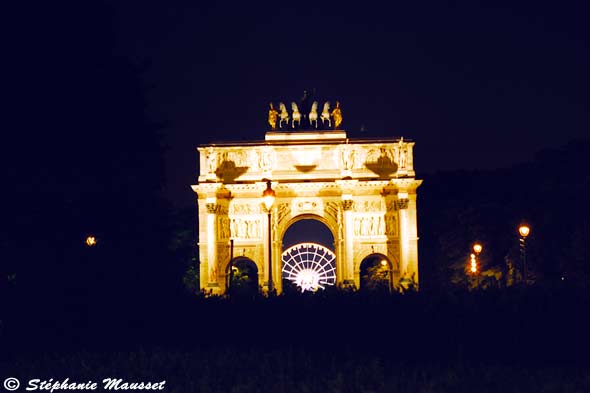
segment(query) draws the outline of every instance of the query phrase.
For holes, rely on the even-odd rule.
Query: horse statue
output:
[[[299,111],[297,104],[294,102],[292,102],[292,112],[293,110],[292,117],[292,128],[295,128],[295,122],[297,122],[299,127],[300,125],[301,127],[301,114]]]
[[[325,101],[323,108],[320,118],[322,121],[322,125],[324,126],[326,122],[328,122],[328,126],[331,127],[330,107],[330,103],[328,100],[326,103]]]
[[[334,128],[337,129],[342,122],[342,113],[340,108],[340,104],[337,100],[336,105],[336,106],[332,112],[332,117],[334,120]]]
[[[317,111],[318,103],[317,101],[314,101],[312,104],[311,110],[308,116],[309,124],[311,128],[313,122],[315,122],[315,128],[319,127],[318,126],[318,115]]]
[[[279,113],[276,109],[275,110],[271,101],[270,106],[270,108],[268,114],[268,122],[271,127],[272,130],[275,130],[277,125],[277,121]]]
[[[284,121],[288,126],[289,119],[289,115],[287,111],[286,107],[284,103],[280,102],[279,104],[280,114],[279,113],[280,118],[279,123],[279,127],[282,128],[282,125]]]

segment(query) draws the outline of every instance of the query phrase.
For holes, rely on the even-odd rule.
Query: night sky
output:
[[[503,167],[529,159],[541,148],[564,145],[568,140],[589,135],[590,92],[587,9],[567,2],[486,2],[393,2],[387,5],[370,2],[276,1],[264,6],[257,2],[150,2],[138,1],[112,2],[113,53],[126,57],[143,70],[142,81],[148,93],[148,115],[162,124],[166,149],[167,194],[177,206],[194,206],[194,196],[189,186],[197,181],[197,145],[218,141],[263,140],[269,101],[299,101],[304,90],[315,91],[318,102],[340,100],[344,118],[343,127],[350,137],[379,136],[401,136],[415,141],[415,165],[418,175],[444,170]]]

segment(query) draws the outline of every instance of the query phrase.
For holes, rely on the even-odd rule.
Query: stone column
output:
[[[418,244],[417,221],[416,192],[414,191],[409,193],[408,198],[408,207],[406,211],[407,217],[407,253],[408,257],[407,272],[409,277],[413,280],[415,284],[418,284]]]
[[[282,242],[279,236],[278,229],[278,215],[276,206],[277,204],[275,201],[275,205],[271,208],[272,238],[272,247],[271,251],[272,255],[272,269],[273,285],[278,294],[282,292],[282,265],[281,260]]]
[[[334,247],[336,259],[335,261],[336,273],[336,285],[343,285],[346,277],[344,273],[345,259],[345,243],[344,222],[343,207],[339,204],[336,215],[337,217],[335,236],[334,239]]]
[[[358,180],[337,180],[336,183],[340,186],[342,194],[342,203],[343,239],[344,242],[343,253],[342,273],[341,277],[344,285],[357,285],[354,268],[354,251],[353,247],[354,243],[354,219],[353,210],[354,204],[353,195],[358,184]]]
[[[353,214],[352,209],[354,205],[354,202],[350,196],[350,199],[344,199],[342,203],[343,209],[344,243],[345,241],[344,253],[345,259],[343,276],[345,285],[354,285],[354,252],[353,248],[354,230]]]
[[[411,263],[410,246],[411,233],[410,229],[411,225],[411,218],[408,213],[409,201],[407,192],[398,192],[398,197],[395,203],[395,207],[399,212],[399,229],[400,251],[400,284],[406,286],[407,279],[410,279],[409,272],[409,267]]]
[[[215,292],[219,289],[218,279],[217,247],[217,224],[216,216],[217,206],[215,198],[207,198],[206,204],[207,214],[207,259],[208,263],[207,276],[207,287]]]

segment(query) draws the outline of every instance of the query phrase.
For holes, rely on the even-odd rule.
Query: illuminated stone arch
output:
[[[240,272],[247,273],[248,280],[251,280],[250,285],[252,286],[251,291],[256,292],[260,284],[259,270],[258,264],[249,258],[242,256],[238,256],[230,260],[226,265],[225,271],[226,277],[226,284],[225,288],[229,288],[232,284],[230,280],[236,278],[236,273],[239,274]],[[232,273],[229,272],[230,267],[235,271]],[[247,272],[245,270],[251,270]]]
[[[413,142],[399,138],[367,140],[352,140],[347,138],[345,131],[333,131],[267,132],[263,142],[225,143],[198,147],[200,168],[198,183],[191,188],[197,193],[198,217],[198,240],[201,287],[213,293],[223,294],[227,266],[230,255],[247,257],[257,265],[261,287],[268,288],[269,270],[271,266],[274,286],[280,293],[282,240],[289,226],[302,219],[314,219],[320,221],[332,232],[336,257],[337,284],[360,286],[360,263],[366,256],[376,253],[384,255],[393,265],[394,286],[410,277],[418,284],[417,228],[416,191],[422,181],[415,178],[413,167]],[[276,194],[269,221],[261,196],[267,185],[267,178]]]
[[[358,265],[359,275],[359,285],[358,287],[360,290],[367,289],[367,284],[372,284],[365,281],[370,280],[379,280],[383,283],[371,283],[379,285],[385,284],[384,288],[390,291],[394,288],[395,276],[395,263],[392,262],[388,256],[381,253],[371,253],[363,258]],[[376,270],[372,275],[368,273],[371,268]]]
[[[278,237],[282,242],[287,232],[291,226],[300,221],[305,220],[315,220],[321,222],[332,235],[335,243],[338,235],[338,227],[337,218],[330,214],[326,214],[325,216],[321,216],[316,214],[307,214],[303,213],[294,217],[285,217],[282,221],[278,223],[278,229],[277,227]]]

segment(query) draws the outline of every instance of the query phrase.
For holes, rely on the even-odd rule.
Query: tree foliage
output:
[[[590,152],[590,140],[579,140],[561,147],[540,152],[533,161],[504,169],[492,171],[463,171],[441,172],[426,177],[419,194],[419,213],[421,286],[438,287],[452,285],[468,285],[464,270],[473,244],[478,241],[484,245],[484,250],[480,257],[483,263],[482,273],[490,280],[492,276],[498,279],[495,285],[510,285],[519,280],[522,268],[517,227],[524,220],[533,228],[526,242],[527,274],[529,280],[555,282],[563,278],[580,283],[586,282],[590,276],[588,260],[590,246],[589,235],[590,210],[586,201],[590,196],[589,175],[583,163]]]

